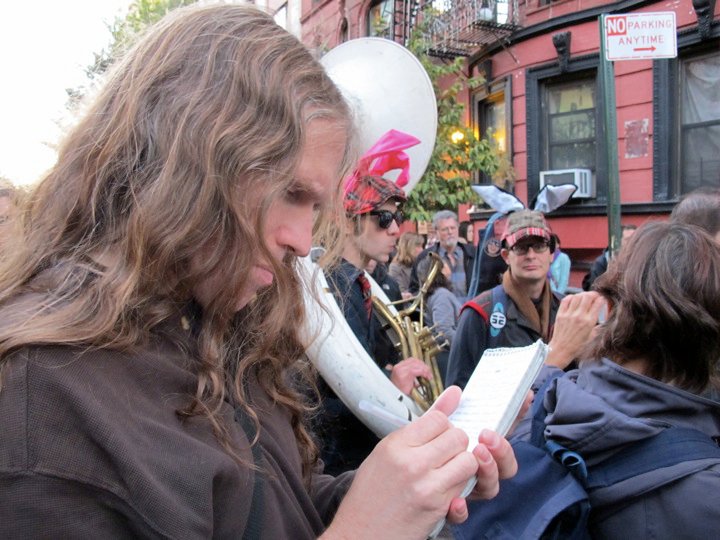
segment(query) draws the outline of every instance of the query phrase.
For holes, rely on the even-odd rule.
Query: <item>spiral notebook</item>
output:
[[[548,352],[548,346],[539,340],[533,344],[525,347],[487,349],[482,355],[463,392],[458,408],[450,417],[452,423],[466,432],[469,438],[469,451],[476,446],[479,434],[484,429],[490,429],[504,436],[508,431],[519,412],[526,395],[543,364]]]
[[[524,399],[543,365],[549,349],[546,344],[539,340],[532,345],[521,347],[487,349],[483,354],[464,389],[459,405],[449,418],[453,425],[464,430],[469,438],[468,451],[472,451],[477,444],[479,435],[483,429],[490,429],[505,437],[520,410]],[[476,478],[472,477],[467,484],[460,497],[467,497],[475,486]],[[442,529],[446,519],[441,519],[427,538],[434,539]]]

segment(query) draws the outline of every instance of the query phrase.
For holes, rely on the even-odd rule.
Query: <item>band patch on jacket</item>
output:
[[[495,304],[492,312],[489,317],[490,333],[492,337],[497,337],[506,324],[506,318],[503,305],[501,302]]]
[[[499,256],[501,251],[502,245],[500,240],[496,238],[490,238],[484,248],[484,252],[491,257],[495,257]]]

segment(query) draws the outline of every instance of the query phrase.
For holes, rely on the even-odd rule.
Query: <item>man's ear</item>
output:
[[[503,247],[500,252],[501,256],[505,262],[505,263],[509,265],[509,251],[508,249]]]
[[[349,217],[347,221],[347,226],[346,230],[348,235],[354,237],[358,237],[363,233],[365,224],[364,221],[363,216],[359,215],[355,215]]]

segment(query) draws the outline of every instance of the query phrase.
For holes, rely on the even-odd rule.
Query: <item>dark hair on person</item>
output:
[[[421,287],[428,278],[435,259],[429,255],[422,258],[418,264],[417,269],[418,280]],[[426,293],[428,296],[433,293],[436,289],[443,287],[452,290],[452,285],[451,283],[442,272],[442,268],[436,273],[432,282],[428,287]]]
[[[467,240],[467,236],[468,230],[472,229],[472,223],[469,221],[463,221],[459,223],[459,231],[458,233],[460,238]]]
[[[635,359],[647,360],[648,376],[689,391],[702,392],[708,387],[720,357],[720,251],[711,237],[698,227],[670,222],[653,222],[641,226],[629,241],[630,249],[623,249],[607,270],[596,282],[596,290],[610,301],[610,312],[606,323],[600,327],[588,350],[591,358],[607,357],[620,364]]]
[[[671,221],[695,225],[705,230],[713,236],[720,232],[720,188],[714,187],[701,187],[685,195],[673,209],[670,217]]]
[[[293,256],[277,263],[262,239],[263,218],[271,204],[291,191],[309,123],[319,120],[332,122],[344,133],[351,134],[351,117],[341,94],[312,54],[294,37],[276,24],[270,15],[248,5],[218,4],[175,9],[155,26],[120,61],[87,112],[61,145],[57,162],[29,198],[23,213],[23,246],[0,263],[0,305],[4,306],[0,329],[0,369],[11,352],[27,345],[57,344],[128,351],[149,341],[151,333],[191,301],[193,292],[211,276],[222,285],[203,305],[194,370],[199,380],[180,416],[206,416],[223,447],[237,459],[219,413],[227,395],[257,423],[242,383],[253,373],[273,401],[287,407],[297,437],[306,477],[318,453],[301,420],[305,410],[299,395],[287,385],[283,372],[305,352],[298,332],[305,318],[300,279]],[[250,268],[260,255],[272,263],[275,281],[238,314],[236,302],[246,285]],[[340,170],[334,208],[321,210],[319,221],[339,221]]]

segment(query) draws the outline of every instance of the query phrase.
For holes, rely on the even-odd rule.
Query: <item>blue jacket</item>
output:
[[[712,437],[720,437],[720,404],[625,369],[608,359],[598,362],[588,363],[558,379],[556,385],[550,388],[545,398],[545,406],[549,413],[546,419],[545,437],[581,454],[590,466],[601,462],[630,444],[653,436],[670,426],[689,427],[699,430]],[[591,496],[591,505],[596,508],[611,504],[614,510],[609,514],[591,515],[591,531],[594,538],[701,538],[714,536],[720,528],[720,508],[716,495],[720,486],[720,462],[707,459],[706,468],[648,494],[642,493],[645,486],[655,485],[670,471],[661,469],[613,486]],[[524,422],[516,431],[513,438],[528,438],[529,423]]]

